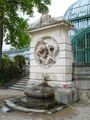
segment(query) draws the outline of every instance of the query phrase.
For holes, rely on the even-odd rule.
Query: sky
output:
[[[77,1],[78,0],[51,0],[51,5],[49,7],[49,14],[53,17],[57,17],[64,16],[65,11],[67,10],[70,5]],[[30,18],[28,18],[25,14],[24,17],[22,13],[19,15],[29,20],[29,23],[31,23],[36,21],[40,18],[41,14],[40,14],[35,11],[34,13],[34,17]],[[10,46],[9,45],[5,45],[5,44],[4,42],[3,47],[4,52],[5,50],[9,50],[10,48]]]
[[[64,14],[70,5],[77,1],[78,0],[50,0],[52,1],[50,6],[49,7],[49,14],[53,17],[57,17],[64,16]],[[40,14],[36,12],[35,11],[34,17],[30,19],[31,21],[32,22],[38,20],[40,18]]]
[[[50,10],[49,14],[50,14],[55,17],[63,16],[65,12],[71,4],[72,4],[77,0],[52,0],[52,3],[50,7],[49,8]]]

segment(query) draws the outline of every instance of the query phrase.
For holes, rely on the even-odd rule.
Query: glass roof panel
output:
[[[90,0],[79,0],[77,1],[68,8],[64,16],[65,16],[66,19],[72,19],[78,17],[85,16],[86,15],[90,15]]]

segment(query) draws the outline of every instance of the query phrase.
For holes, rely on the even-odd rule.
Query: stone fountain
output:
[[[66,104],[70,104],[76,102],[78,99],[78,92],[76,88],[75,89],[75,85],[72,81],[72,63],[73,59],[72,54],[72,50],[71,43],[68,36],[68,30],[74,25],[72,25],[63,18],[58,18],[60,19],[53,18],[49,15],[47,14],[43,14],[45,15],[42,15],[39,22],[34,26],[30,29],[30,33],[32,36],[32,40],[30,46],[30,78],[27,84],[26,90],[25,91],[25,95],[23,98],[11,100],[6,101],[6,102],[10,107],[24,111],[45,112],[46,108],[47,110],[53,108],[58,105],[60,106],[61,103]]]
[[[43,79],[42,83],[39,84],[31,87],[31,88],[25,90],[25,96],[21,98],[6,100],[5,101],[8,106],[17,110],[19,110],[27,112],[47,112],[47,110],[49,110],[53,108],[57,105],[57,103],[55,99],[54,89],[50,86],[49,86],[47,82],[48,78],[47,74],[45,74],[43,75]]]
[[[50,86],[48,85],[47,81],[48,79],[46,73],[43,77],[43,80],[41,84],[30,87],[32,88],[26,89],[25,93],[26,95],[26,101],[27,99],[26,103],[30,108],[41,109],[49,109],[55,106],[56,102],[54,94],[54,89]]]

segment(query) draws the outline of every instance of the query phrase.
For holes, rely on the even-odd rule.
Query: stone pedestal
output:
[[[68,31],[72,25],[63,19],[57,20],[52,18],[48,15],[46,16],[45,14],[45,18],[43,15],[43,19],[40,19],[40,21],[34,28],[30,29],[30,32],[32,36],[32,40],[30,46],[30,80],[28,81],[27,88],[29,88],[34,85],[40,84],[42,81],[42,74],[47,74],[48,76],[48,84],[56,89],[57,89],[58,94],[61,96],[61,92],[63,95],[63,92],[62,92],[64,88],[67,89],[66,91],[71,88],[71,90],[74,86],[74,84],[72,81],[72,49],[70,41],[68,35]],[[72,91],[69,91],[68,94],[72,93]],[[59,93],[60,91],[60,95]]]
[[[79,91],[75,88],[69,89],[71,88],[66,88],[68,89],[57,89],[55,92],[56,99],[58,102],[59,103],[68,104],[72,104],[78,101],[79,99]]]

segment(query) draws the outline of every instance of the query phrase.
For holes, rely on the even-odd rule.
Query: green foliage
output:
[[[21,10],[24,14],[26,14],[30,16],[32,16],[34,11],[33,12],[33,8],[37,7],[38,12],[42,13],[48,10],[48,5],[50,5],[50,0],[0,0],[0,79],[2,82],[3,84],[3,80],[7,81],[7,79],[11,79],[16,76],[13,75],[15,75],[21,71],[20,67],[22,66],[20,61],[19,63],[19,67],[17,66],[15,62],[11,61],[7,56],[4,56],[2,60],[2,64],[1,66],[2,51],[2,47],[3,39],[4,37],[4,41],[8,44],[12,44],[10,45],[17,48],[23,48],[28,46],[30,42],[31,36],[30,38],[30,34],[28,30],[29,28],[29,24],[28,26],[27,21],[22,18],[18,15],[17,11]]]
[[[48,10],[48,5],[50,4],[50,0],[0,0],[0,10],[1,14],[3,11],[3,25],[4,31],[5,41],[7,44],[11,44],[11,46],[18,48],[23,48],[28,46],[30,42],[30,36],[28,31],[29,27],[26,20],[25,20],[18,15],[17,11],[20,10],[25,14],[29,15],[33,15],[33,8],[35,7],[39,10],[37,11],[42,13]]]
[[[23,68],[23,67],[25,64],[25,57],[21,55],[18,55],[14,57],[14,60],[17,65],[19,68]]]
[[[23,73],[24,72],[22,68],[23,66],[24,64],[25,66],[24,59],[23,57],[20,57],[22,58],[16,61],[22,60],[22,65],[20,61],[20,63],[21,67],[19,67],[17,63],[15,63],[17,62],[12,60],[6,55],[4,55],[2,59],[2,64],[0,70],[0,85],[2,85],[11,81],[15,78],[20,77]]]

